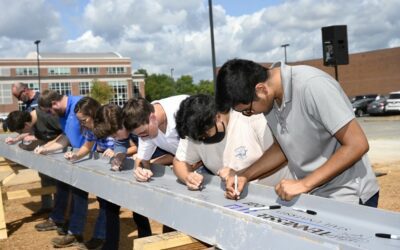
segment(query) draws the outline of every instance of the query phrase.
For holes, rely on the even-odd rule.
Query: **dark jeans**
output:
[[[120,219],[119,221],[120,206],[110,202],[102,199],[105,205],[106,223],[106,236],[105,243],[102,249],[105,250],[114,250],[118,249],[119,245],[120,231]],[[137,226],[138,232],[138,236],[139,238],[148,236],[152,235],[150,224],[148,218],[134,212],[133,218]]]
[[[60,223],[65,223],[65,213],[67,209],[68,203],[69,194],[71,191],[72,195],[71,210],[70,212],[69,225],[68,231],[73,234],[77,234],[81,235],[83,233],[87,215],[88,207],[88,193],[86,192],[59,181],[57,181],[55,199],[55,203],[54,208],[50,216],[53,221]]]
[[[363,203],[360,198],[359,203],[361,205],[377,208],[378,207],[379,195],[379,191],[368,200],[364,203]]]
[[[46,209],[53,208],[53,195],[51,194],[41,195],[41,208]],[[43,187],[56,186],[56,180],[46,175],[42,174],[39,171],[39,175],[41,179],[41,186]]]

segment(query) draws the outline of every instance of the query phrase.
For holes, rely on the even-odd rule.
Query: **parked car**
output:
[[[364,98],[366,99],[361,99],[356,101],[352,103],[353,109],[354,112],[356,116],[360,117],[365,115],[366,113],[367,115],[367,110],[368,104],[369,104],[374,101],[375,101],[375,98]]]
[[[387,98],[387,103],[385,107],[387,112],[400,113],[400,91],[396,92],[391,92],[389,95],[388,100]]]
[[[379,99],[374,101],[369,104],[368,105],[367,110],[368,114],[373,115],[382,115],[386,113],[386,109],[385,107],[387,103],[387,97],[382,97]]]
[[[368,98],[378,99],[379,97],[379,95],[377,94],[367,94],[365,95],[358,95],[350,98],[351,103],[354,103],[356,101]]]
[[[0,122],[2,122],[7,119],[8,115],[7,113],[0,113]]]

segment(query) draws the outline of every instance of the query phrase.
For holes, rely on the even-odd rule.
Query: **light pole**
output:
[[[39,40],[37,40],[33,43],[36,44],[37,54],[37,62],[38,78],[38,89],[40,93],[41,85],[40,72],[40,68],[39,53],[39,44],[41,41]]]
[[[284,44],[280,46],[284,48],[284,52],[285,64],[287,63],[287,58],[286,47],[287,47],[291,44]]]
[[[171,75],[172,80],[173,78],[173,74],[174,68],[172,68],[170,69]]]
[[[209,7],[209,12],[210,30],[211,40],[212,58],[213,74],[214,88],[216,84],[216,64],[215,53],[214,36],[213,19],[212,4],[212,0],[210,0],[208,1]]]

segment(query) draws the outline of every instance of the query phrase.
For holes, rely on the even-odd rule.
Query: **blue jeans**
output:
[[[88,207],[88,193],[76,188],[62,182],[58,181],[56,187],[57,189],[55,197],[55,205],[50,217],[54,221],[58,223],[65,223],[65,212],[67,208],[68,204],[68,198],[71,191],[72,197],[69,226],[69,233],[80,235],[83,233],[87,215]]]
[[[41,208],[45,209],[52,208],[53,208],[53,196],[52,194],[48,194],[46,195],[42,195],[41,198]],[[41,186],[44,187],[55,186],[56,184],[56,183],[55,179],[52,178],[39,172],[39,175],[41,179]]]

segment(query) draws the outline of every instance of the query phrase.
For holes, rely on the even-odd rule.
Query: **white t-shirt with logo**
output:
[[[192,164],[202,161],[204,165],[215,175],[222,167],[229,167],[237,171],[248,167],[254,162],[260,158],[265,150],[269,148],[273,141],[273,139],[265,118],[262,114],[247,117],[238,112],[231,110],[229,116],[229,122],[227,127],[225,123],[226,131],[225,136],[222,142],[211,144],[207,144],[189,139],[181,139],[176,153],[176,157],[179,161],[183,161]],[[282,178],[287,178],[294,179],[286,166],[273,175],[259,181],[260,184],[275,186]]]

